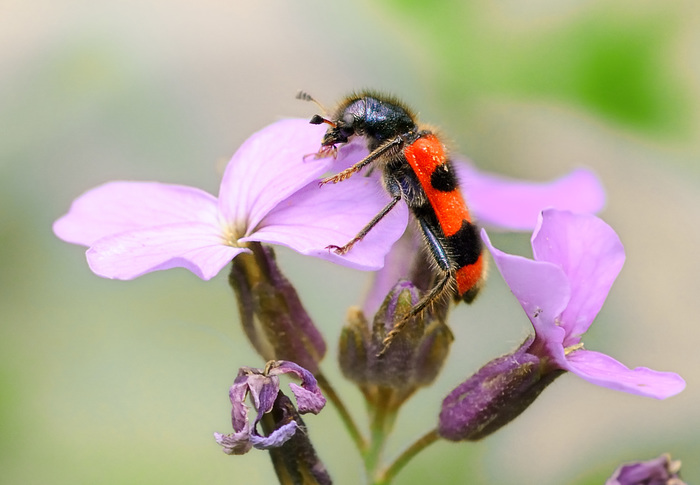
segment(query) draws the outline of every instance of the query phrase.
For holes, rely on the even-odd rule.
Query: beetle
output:
[[[338,145],[346,144],[358,137],[363,138],[370,154],[352,166],[321,181],[321,185],[341,182],[370,164],[382,171],[382,182],[392,200],[351,240],[343,246],[327,246],[338,254],[345,254],[402,200],[407,204],[422,232],[424,243],[433,259],[438,273],[437,281],[427,294],[397,323],[384,342],[385,349],[409,319],[416,316],[447,293],[453,291],[455,299],[471,303],[479,292],[485,277],[485,263],[482,244],[477,227],[473,222],[459,187],[459,183],[443,142],[433,130],[420,124],[413,112],[396,98],[371,91],[361,91],[343,99],[327,119],[315,114],[310,121],[313,125],[326,123],[329,127],[322,140],[318,156],[336,155]],[[317,102],[308,94],[301,92],[296,96],[301,99]]]

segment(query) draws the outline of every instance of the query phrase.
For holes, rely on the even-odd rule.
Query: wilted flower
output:
[[[581,338],[593,322],[623,264],[625,257],[623,246],[612,228],[595,216],[549,209],[543,212],[532,238],[534,260],[505,253],[493,247],[484,230],[482,235],[502,276],[520,303],[535,328],[535,338],[527,352],[540,358],[548,369],[569,371],[597,385],[640,395],[663,399],[681,392],[685,386],[684,380],[676,373],[655,371],[641,366],[632,370],[605,354],[584,349]]]
[[[318,414],[325,405],[325,401],[312,374],[305,369],[292,362],[284,361],[270,361],[264,370],[242,367],[229,392],[232,408],[232,425],[235,433],[226,435],[218,433],[214,434],[216,440],[227,454],[244,454],[252,448],[267,449],[281,446],[296,433],[298,425],[294,419],[275,422],[273,429],[266,437],[258,433],[257,426],[266,414],[272,413],[280,391],[279,375],[289,373],[298,376],[302,381],[301,386],[290,382],[290,387],[296,398],[298,412]],[[248,417],[249,408],[245,401],[249,394],[254,408],[257,413],[255,420],[251,423]],[[281,415],[287,416],[289,414],[282,411]]]
[[[265,415],[261,422],[262,427],[265,432],[271,432],[275,429],[276,423],[285,422],[295,422],[297,431],[279,447],[269,448],[270,457],[279,480],[280,484],[330,485],[332,481],[323,463],[317,454],[312,444],[305,424],[289,398],[279,391],[271,412]]]
[[[669,454],[663,454],[657,458],[644,462],[638,462],[626,464],[619,467],[605,483],[605,485],[686,485],[679,477],[681,462],[678,460],[672,460]]]

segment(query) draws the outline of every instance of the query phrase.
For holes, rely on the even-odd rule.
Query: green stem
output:
[[[421,437],[399,455],[390,466],[375,475],[374,485],[384,485],[389,484],[407,463],[415,456],[440,438],[436,428]]]
[[[394,425],[397,415],[396,409],[389,406],[393,391],[385,389],[379,388],[378,391],[380,395],[375,401],[380,405],[370,405],[371,421],[370,425],[371,435],[370,445],[363,457],[365,465],[365,469],[368,477],[374,476],[381,461],[381,456],[383,452],[386,441]]]
[[[344,403],[330,383],[320,371],[315,376],[319,386],[322,390],[325,397],[332,402],[339,414],[358,450],[361,454],[367,449],[367,443]]]

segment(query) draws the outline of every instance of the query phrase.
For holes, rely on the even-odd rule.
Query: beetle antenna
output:
[[[296,96],[296,99],[313,102],[315,104],[319,107],[324,114],[328,114],[329,110],[313,97],[308,93],[302,90],[299,90]]]

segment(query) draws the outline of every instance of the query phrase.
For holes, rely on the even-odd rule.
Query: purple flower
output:
[[[681,464],[679,460],[672,460],[668,454],[664,454],[657,458],[644,462],[640,462],[632,463],[620,466],[614,473],[605,483],[605,485],[684,485],[685,483],[680,479],[679,474]]]
[[[248,251],[246,243],[254,241],[284,245],[304,254],[318,257],[359,269],[368,270],[380,268],[391,245],[399,238],[407,223],[407,210],[405,206],[397,208],[367,236],[366,242],[342,257],[326,249],[329,244],[342,245],[349,241],[390,199],[372,180],[360,177],[320,189],[316,179],[336,164],[353,163],[364,155],[352,145],[340,151],[339,160],[304,157],[318,150],[324,130],[303,120],[285,120],[273,124],[251,136],[233,156],[223,176],[218,199],[197,188],[152,182],[110,182],[89,191],[74,201],[69,212],[54,223],[54,231],[58,237],[68,242],[89,246],[87,260],[92,271],[103,277],[129,280],[152,271],[183,267],[205,280],[213,277],[238,254]]]
[[[272,412],[280,391],[279,374],[291,373],[302,379],[301,386],[290,382],[290,387],[296,398],[298,412],[318,414],[327,402],[322,395],[315,379],[310,372],[294,363],[286,361],[270,361],[264,370],[245,367],[240,369],[238,375],[230,389],[229,394],[232,406],[232,425],[235,433],[226,435],[214,432],[215,439],[223,448],[224,452],[231,455],[247,453],[252,447],[259,449],[267,449],[281,446],[297,432],[298,423],[294,419],[288,422],[276,423],[277,427],[267,437],[258,433],[257,426],[265,415]],[[248,417],[249,408],[245,402],[248,395],[250,395],[254,409],[257,413],[256,419],[251,423]]]
[[[470,161],[463,158],[457,158],[456,168],[468,206],[479,224],[491,228],[513,231],[529,231],[535,228],[540,213],[543,209],[552,208],[583,213],[597,213],[605,206],[605,193],[597,177],[587,169],[577,169],[565,176],[549,182],[533,182],[517,180],[477,170]]]
[[[310,125],[306,120],[292,119],[274,123],[250,137],[233,156],[223,177],[218,199],[197,188],[153,182],[111,182],[90,190],[74,201],[68,213],[54,223],[54,233],[67,242],[88,246],[87,261],[94,273],[107,278],[132,279],[152,271],[183,267],[205,280],[213,277],[236,255],[247,251],[246,243],[256,241],[287,246],[303,254],[314,256],[362,270],[374,270],[383,266],[385,255],[406,228],[408,211],[404,204],[400,204],[366,236],[365,241],[343,256],[327,250],[326,246],[346,244],[389,201],[388,197],[371,178],[357,177],[319,189],[316,179],[329,170],[337,171],[356,162],[368,153],[354,143],[341,148],[337,159],[315,159],[304,156],[317,151],[324,132],[323,127]],[[467,163],[457,163],[457,169],[476,219],[492,227],[520,230],[532,228],[541,209],[548,206],[595,212],[604,205],[603,191],[595,176],[584,170],[578,170],[559,180],[545,184],[514,181],[479,172]],[[381,297],[389,291],[394,279]]]
[[[681,392],[686,384],[679,375],[669,372],[658,372],[641,366],[632,370],[605,354],[584,349],[581,338],[594,320],[623,264],[625,258],[624,249],[617,235],[606,223],[594,216],[555,210],[545,210],[542,214],[532,236],[533,260],[505,253],[493,247],[485,231],[481,233],[502,276],[520,303],[534,327],[536,336],[527,352],[538,357],[552,370],[559,369],[569,371],[592,383],[605,387],[640,395],[663,399]]]

